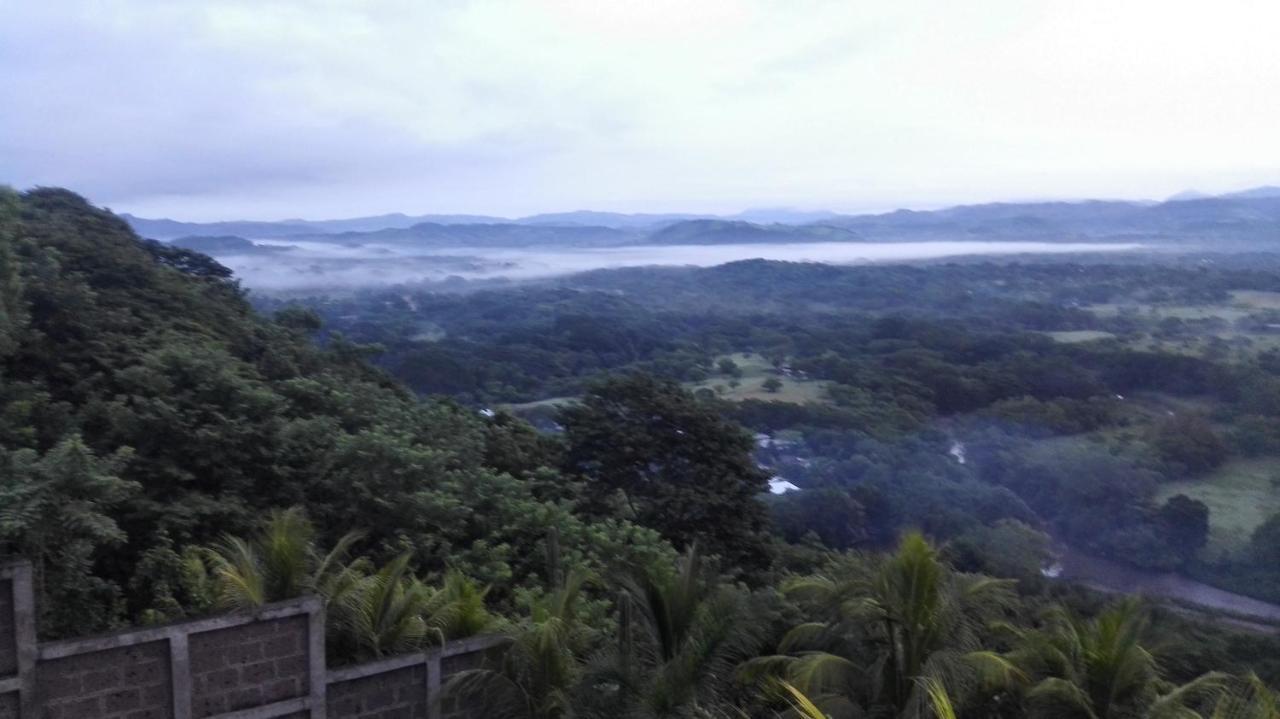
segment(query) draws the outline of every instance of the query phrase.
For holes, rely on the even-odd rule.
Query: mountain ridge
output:
[[[183,223],[171,220],[149,220],[121,214],[140,235],[166,240],[189,236],[289,240],[358,245],[369,243],[410,243],[428,247],[517,247],[539,245],[586,247],[607,247],[631,245],[736,244],[759,242],[823,242],[981,240],[1145,240],[1153,242],[1183,242],[1207,238],[1253,242],[1280,239],[1280,188],[1263,187],[1212,197],[1184,196],[1158,203],[1106,200],[983,203],[932,210],[901,209],[879,214],[844,215],[796,212],[790,217],[806,219],[820,215],[820,220],[800,222],[751,222],[736,216],[707,216],[672,214],[627,214],[585,211],[536,215],[513,220],[474,215],[392,215],[325,221]],[[380,222],[395,222],[394,228],[358,229]],[[761,211],[760,217],[778,217],[773,211]]]

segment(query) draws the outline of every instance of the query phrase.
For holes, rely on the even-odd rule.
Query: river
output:
[[[1241,617],[1249,617],[1271,622],[1280,622],[1280,606],[1217,588],[1175,573],[1140,569],[1129,565],[1084,554],[1065,545],[1058,545],[1059,560],[1046,574],[1056,579],[1073,582],[1107,593],[1134,594],[1179,601]],[[965,462],[965,444],[953,438],[948,452],[960,465]],[[1276,627],[1235,622],[1249,629],[1275,631]]]
[[[1078,583],[1104,592],[1134,594],[1177,600],[1243,617],[1250,617],[1273,622],[1280,622],[1280,606],[1216,588],[1174,573],[1140,569],[1112,561],[1091,556],[1066,548],[1059,559],[1061,573],[1057,578]]]

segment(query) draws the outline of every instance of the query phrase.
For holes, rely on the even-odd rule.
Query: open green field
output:
[[[1248,542],[1253,530],[1272,515],[1280,511],[1280,486],[1274,482],[1280,475],[1280,458],[1237,459],[1227,463],[1211,474],[1203,478],[1169,483],[1161,486],[1156,499],[1161,502],[1176,494],[1184,494],[1205,503],[1210,508],[1210,537],[1207,549],[1211,556],[1224,552],[1234,552],[1243,548]]]
[[[1114,316],[1124,314],[1149,317],[1160,319],[1174,317],[1190,320],[1217,318],[1233,322],[1255,312],[1262,310],[1280,310],[1280,292],[1248,290],[1235,290],[1230,292],[1231,300],[1223,303],[1187,305],[1183,304],[1117,303],[1105,303],[1090,305],[1084,309],[1100,316]]]
[[[1237,326],[1237,321],[1259,312],[1280,310],[1280,292],[1248,290],[1231,291],[1231,299],[1225,302],[1196,305],[1179,304],[1121,303],[1096,304],[1084,308],[1101,317],[1127,316],[1155,323],[1172,317],[1188,321],[1217,320],[1223,323],[1211,329],[1202,327],[1194,334],[1172,338],[1162,338],[1149,333],[1142,333],[1125,339],[1127,346],[1141,350],[1162,351],[1197,356],[1212,354],[1222,356],[1224,351],[1238,358],[1244,359],[1265,351],[1280,349],[1280,332],[1253,331]],[[1098,338],[1100,332],[1045,332],[1059,342],[1083,342]]]
[[[1245,290],[1231,291],[1234,305],[1241,305],[1253,309],[1269,309],[1280,310],[1280,292]]]
[[[1114,304],[1092,304],[1084,309],[1101,316],[1131,315],[1159,319],[1174,317],[1186,320],[1198,320],[1218,318],[1229,322],[1233,322],[1246,316],[1258,308],[1244,305],[1210,304],[1200,305]]]
[[[737,353],[716,357],[712,364],[713,370],[711,377],[703,381],[682,383],[685,388],[692,391],[704,388],[710,389],[723,399],[737,401],[752,399],[788,402],[800,404],[827,401],[826,390],[831,383],[825,380],[805,380],[789,378],[779,374],[765,358],[755,353]],[[517,412],[559,406],[575,401],[576,396],[563,396],[525,403],[500,405],[502,409]],[[736,378],[739,386],[731,388],[730,383],[734,378],[720,373],[715,365],[723,358],[732,359],[738,366],[742,376]],[[771,377],[776,377],[783,385],[775,392],[769,392],[762,387],[762,382]]]
[[[692,391],[704,388],[715,390],[720,397],[733,401],[741,401],[751,399],[788,402],[800,404],[825,401],[827,388],[831,382],[823,380],[802,380],[785,377],[778,373],[763,356],[752,353],[737,353],[716,358],[712,365],[714,375],[705,381],[683,384]],[[717,362],[726,357],[734,361],[741,371],[737,387],[729,387],[730,383],[734,378],[719,373],[715,368]],[[761,384],[770,377],[776,377],[783,384],[777,392],[767,392]]]
[[[1044,333],[1057,342],[1064,343],[1079,343],[1111,338],[1115,336],[1113,333],[1095,330],[1077,330],[1073,331],[1050,331]]]

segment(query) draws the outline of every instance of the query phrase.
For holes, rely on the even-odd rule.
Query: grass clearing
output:
[[[741,401],[750,399],[796,403],[827,402],[826,390],[832,383],[826,380],[813,380],[787,376],[775,370],[771,363],[762,356],[754,353],[735,353],[716,357],[712,364],[712,375],[708,379],[697,382],[686,382],[681,385],[690,391],[706,388],[716,392],[720,398],[732,401]],[[562,396],[524,403],[498,405],[498,407],[516,413],[543,408],[554,408],[576,401],[578,396]],[[735,378],[720,372],[717,366],[721,359],[731,359],[738,367],[741,376]],[[768,378],[777,378],[782,386],[775,392],[766,391],[762,385]],[[739,386],[731,387],[729,383],[736,379]]]
[[[1043,333],[1050,337],[1055,341],[1061,343],[1079,343],[1112,338],[1116,336],[1113,333],[1104,331],[1092,330],[1078,330],[1074,331],[1052,331]]]
[[[736,353],[716,358],[712,365],[714,375],[706,380],[683,384],[690,391],[706,388],[716,392],[723,399],[734,401],[753,399],[767,401],[779,401],[800,404],[826,401],[826,389],[832,383],[824,380],[813,380],[790,377],[780,373],[761,355],[753,353]],[[741,376],[737,378],[720,373],[717,366],[720,360],[728,358],[738,366]],[[766,391],[762,385],[768,378],[777,378],[782,386],[775,392]],[[736,378],[739,386],[731,388],[730,384]]]
[[[1174,317],[1186,320],[1200,320],[1216,318],[1232,323],[1250,314],[1255,309],[1245,306],[1235,306],[1223,304],[1188,305],[1159,305],[1136,303],[1131,304],[1121,303],[1107,303],[1087,306],[1085,309],[1097,315],[1106,317],[1122,315],[1160,319]]]
[[[1235,553],[1246,546],[1254,529],[1271,516],[1280,511],[1280,486],[1273,481],[1280,477],[1280,457],[1240,459],[1230,461],[1206,477],[1169,483],[1162,486],[1157,494],[1157,501],[1162,502],[1175,494],[1184,494],[1206,504],[1210,510],[1210,538],[1206,550],[1212,558],[1224,552]]]
[[[1237,290],[1230,293],[1234,304],[1256,309],[1280,310],[1280,292],[1249,290]]]

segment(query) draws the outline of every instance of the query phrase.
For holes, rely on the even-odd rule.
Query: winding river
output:
[[[1249,617],[1272,622],[1280,622],[1280,606],[1216,588],[1174,573],[1139,569],[1112,561],[1083,554],[1066,547],[1059,560],[1062,571],[1057,578],[1074,582],[1105,592],[1135,594],[1177,600],[1242,617]]]
[[[1047,575],[1059,580],[1072,582],[1108,593],[1143,595],[1149,597],[1179,601],[1242,618],[1252,618],[1266,622],[1280,623],[1280,605],[1271,603],[1220,589],[1175,573],[1141,569],[1117,562],[1082,553],[1064,544],[1058,544],[1059,559]],[[965,463],[965,444],[953,437],[949,453],[959,464]],[[1234,623],[1249,629],[1267,631],[1280,631],[1280,627],[1236,621]]]

